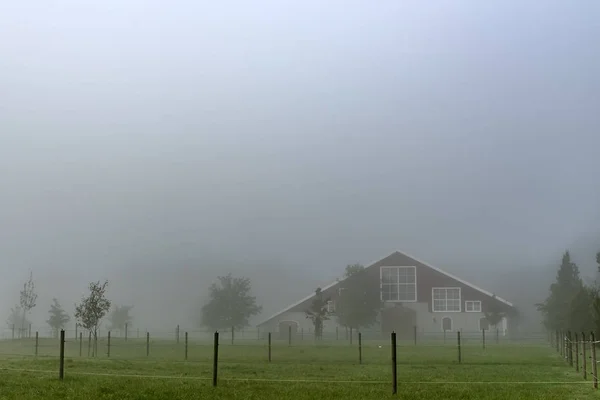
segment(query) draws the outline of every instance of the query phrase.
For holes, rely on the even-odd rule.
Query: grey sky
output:
[[[589,241],[591,247],[575,257],[593,266],[594,241],[600,248],[598,171],[600,135],[600,3],[596,1],[383,1],[221,2],[108,0],[94,5],[78,1],[5,1],[0,7],[0,255],[0,302],[7,310],[18,298],[18,285],[32,268],[45,299],[37,311],[43,316],[53,295],[72,305],[90,279],[125,277],[111,288],[118,302],[134,302],[141,297],[159,303],[157,281],[172,280],[165,292],[186,286],[186,301],[200,294],[217,272],[200,277],[198,270],[234,265],[263,277],[280,270],[260,292],[267,311],[314,284],[338,276],[347,262],[370,262],[399,248],[458,274],[469,274],[484,287],[488,271],[557,262],[564,248]],[[156,272],[137,286],[135,269]],[[280,284],[294,286],[293,291],[272,289]],[[173,305],[174,296],[166,295],[163,304]],[[62,273],[68,282],[57,282]]]

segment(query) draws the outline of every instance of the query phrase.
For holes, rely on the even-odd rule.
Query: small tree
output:
[[[23,323],[22,315],[22,311],[20,305],[16,305],[10,309],[10,314],[6,321],[7,325],[12,329],[17,329],[17,331],[20,331],[20,327]],[[30,321],[26,319],[24,323],[28,326],[30,323]],[[17,332],[19,335],[21,333]]]
[[[201,314],[201,325],[208,327],[214,330],[230,328],[242,328],[249,325],[249,318],[260,313],[263,308],[256,304],[256,298],[251,295],[251,283],[249,279],[244,277],[238,278],[233,277],[231,273],[225,276],[218,277],[218,283],[213,283],[210,288],[210,300],[202,307]]]
[[[380,288],[377,280],[368,279],[365,267],[359,264],[355,264],[346,266],[345,279],[339,284],[344,288],[339,293],[335,306],[335,313],[338,323],[351,329],[359,329],[363,327],[369,327],[376,323],[382,304],[380,294]]]
[[[20,306],[22,313],[20,335],[24,336],[25,329],[26,325],[26,314],[30,312],[30,310],[36,306],[37,295],[35,291],[35,287],[32,276],[32,272],[30,272],[30,276],[28,281],[24,285],[23,289],[20,293]]]
[[[495,295],[493,296],[494,300],[489,303],[487,308],[484,312],[485,318],[489,325],[495,328],[497,328],[498,325],[503,319],[506,315],[506,313],[499,305]]]
[[[48,320],[46,321],[53,331],[54,336],[57,337],[59,330],[63,329],[70,320],[69,316],[64,310],[57,299],[55,297],[49,311],[50,316]]]
[[[126,325],[130,326],[132,321],[132,317],[130,315],[130,311],[133,306],[127,306],[115,306],[109,317],[110,322],[112,330],[117,329],[115,330],[123,331]]]
[[[94,339],[94,343],[97,343],[97,336],[98,328],[102,319],[110,309],[111,303],[106,297],[106,290],[108,285],[108,281],[106,281],[101,285],[99,281],[90,283],[89,286],[90,293],[87,297],[83,297],[81,303],[76,306],[75,316],[82,327],[90,332]],[[94,354],[98,351],[96,348]]]
[[[315,296],[311,304],[310,308],[305,311],[306,318],[311,320],[313,324],[314,328],[314,335],[316,340],[322,339],[323,333],[323,329],[324,321],[329,320],[328,303],[331,299],[329,298],[324,299],[322,289],[318,287],[315,291]]]

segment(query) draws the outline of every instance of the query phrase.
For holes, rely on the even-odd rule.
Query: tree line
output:
[[[587,332],[591,331],[600,332],[600,283],[596,281],[586,284],[580,276],[579,266],[572,261],[570,253],[566,251],[563,255],[556,277],[555,282],[550,285],[549,294],[545,301],[536,305],[543,317],[543,323],[546,329],[553,331],[558,330],[564,331]],[[600,272],[600,251],[596,256],[596,262]]]

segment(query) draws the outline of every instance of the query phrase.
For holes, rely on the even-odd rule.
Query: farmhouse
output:
[[[465,332],[478,332],[482,329],[490,329],[485,313],[496,312],[505,315],[496,327],[502,335],[506,335],[509,328],[511,317],[516,310],[510,302],[440,269],[401,252],[395,252],[390,255],[366,267],[366,278],[380,281],[382,306],[377,326],[369,328],[386,335],[393,331],[404,337],[411,336],[415,325],[419,333],[432,334],[461,330]],[[291,326],[292,333],[309,332],[313,327],[312,322],[306,318],[305,311],[309,308],[314,297],[314,293],[285,308],[257,325],[262,331],[279,332],[281,336],[287,335]],[[321,288],[325,298],[331,298],[327,308],[333,316],[325,322],[324,333],[335,331],[338,326],[335,316],[335,302],[344,290],[344,280],[337,280]]]

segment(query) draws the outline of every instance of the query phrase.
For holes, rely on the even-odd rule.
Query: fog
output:
[[[595,278],[594,254],[600,250],[600,156],[600,48],[599,1],[385,1],[221,2],[113,0],[99,2],[23,0],[0,5],[0,316],[9,314],[31,269],[40,297],[30,319],[42,328],[52,297],[57,297],[70,312],[91,281],[109,279],[109,296],[115,304],[133,304],[134,325],[142,329],[170,329],[174,324],[196,327],[199,306],[215,276],[229,272],[250,277],[266,316],[341,275],[346,263],[375,261],[396,250],[403,250],[525,307],[542,300],[563,252],[570,247],[585,276]]]

